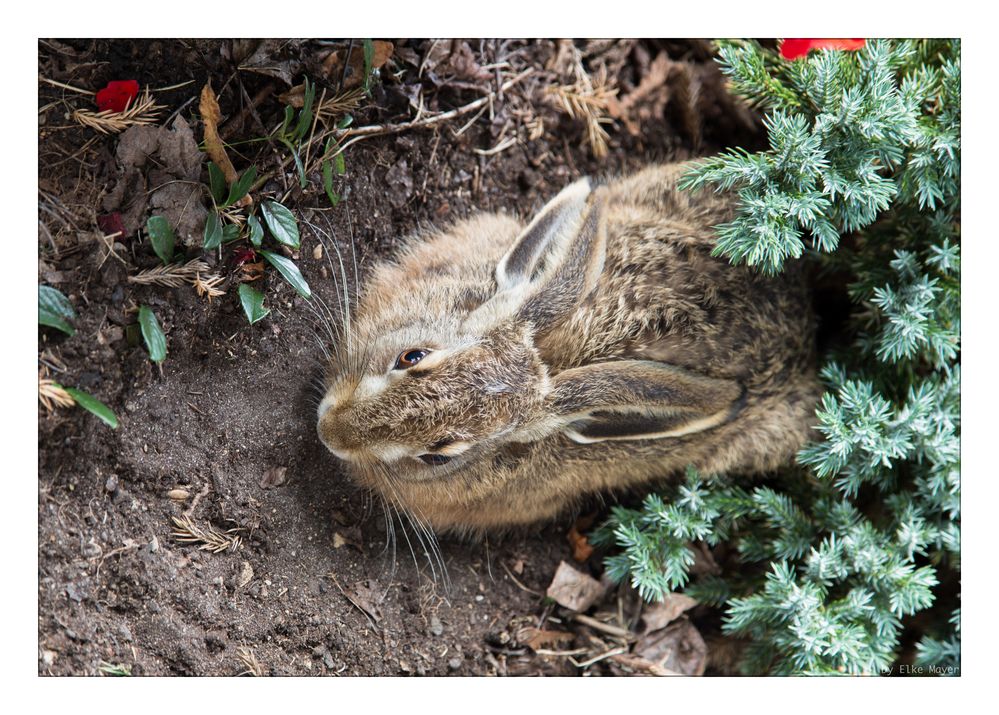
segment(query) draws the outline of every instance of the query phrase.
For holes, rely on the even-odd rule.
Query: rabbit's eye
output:
[[[411,349],[400,353],[397,359],[393,369],[407,369],[414,366],[430,352],[422,349]]]
[[[420,460],[429,465],[442,465],[448,463],[452,458],[446,455],[434,454],[428,454],[419,455]]]

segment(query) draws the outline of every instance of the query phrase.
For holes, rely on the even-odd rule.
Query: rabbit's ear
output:
[[[710,378],[660,362],[631,360],[588,365],[564,371],[554,376],[547,404],[563,425],[563,432],[574,441],[588,443],[609,440],[648,439],[683,436],[719,426],[731,420],[743,406],[745,391],[737,381]]]
[[[573,307],[593,290],[603,269],[606,239],[605,222],[606,189],[591,192],[588,180],[584,179],[569,186],[548,203],[521,234],[496,266],[497,294],[469,317],[467,325],[482,329],[514,316],[532,324],[536,332],[543,332],[570,314]]]
[[[517,238],[512,246],[498,264],[496,270],[496,278],[499,291],[513,290],[524,286],[539,277],[548,262],[577,234],[591,190],[589,180],[584,178],[566,187],[540,211]]]

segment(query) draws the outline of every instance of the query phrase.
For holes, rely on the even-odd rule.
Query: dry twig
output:
[[[116,112],[109,110],[98,112],[85,109],[75,110],[72,116],[74,120],[81,124],[104,134],[119,133],[132,126],[153,124],[157,119],[157,115],[164,107],[156,104],[150,93],[147,89],[140,98],[123,112]]]
[[[39,383],[38,390],[39,400],[47,412],[51,412],[58,407],[72,407],[75,403],[74,399],[65,390],[62,386],[45,376],[44,368],[39,373]]]
[[[208,264],[199,259],[194,259],[182,265],[178,264],[170,264],[156,267],[142,271],[135,275],[128,277],[128,282],[145,285],[155,285],[176,288],[190,283],[197,291],[199,296],[207,295],[209,299],[223,295],[224,291],[217,287],[224,281],[223,277],[211,272]]]
[[[222,532],[209,525],[206,529],[198,526],[187,516],[172,517],[174,527],[172,534],[178,542],[186,544],[200,544],[199,548],[217,554],[228,550],[234,552],[241,543],[241,538],[237,533],[239,529],[232,529]]]
[[[237,656],[246,669],[237,675],[244,676],[250,676],[261,677],[265,674],[262,664],[260,663],[251,649],[245,646],[241,646],[237,651]]]

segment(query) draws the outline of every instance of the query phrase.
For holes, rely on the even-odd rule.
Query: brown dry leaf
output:
[[[574,637],[572,633],[561,631],[545,630],[529,626],[520,630],[517,634],[517,641],[527,646],[536,651],[551,645],[557,645],[571,642]]]
[[[351,49],[347,63],[348,67],[341,90],[359,86],[364,82],[364,50],[362,45],[355,45]],[[345,50],[338,49],[330,53],[323,62],[322,69],[328,80],[338,82],[343,75]],[[373,54],[371,64],[372,70],[381,68],[393,54],[394,48],[393,43],[376,39],[373,43]]]
[[[199,109],[204,125],[204,135],[205,151],[222,172],[228,184],[231,185],[237,181],[239,177],[227,154],[223,143],[218,131],[218,126],[221,119],[221,111],[215,94],[209,82],[201,90]]]
[[[261,488],[269,488],[283,485],[286,481],[287,467],[272,467],[264,472],[259,484]]]
[[[579,612],[585,611],[605,594],[605,587],[598,581],[590,576],[579,571],[562,560],[546,592],[547,596],[553,599],[560,605],[571,610]]]
[[[254,571],[251,565],[248,561],[243,561],[241,567],[240,573],[236,580],[236,584],[237,588],[243,588],[254,578]]]
[[[352,587],[344,589],[335,581],[343,594],[352,604],[371,618],[376,625],[383,617],[379,607],[384,595],[380,592],[377,582],[366,580],[355,583]]]
[[[262,278],[264,274],[264,261],[262,260],[257,262],[241,264],[240,269],[243,274],[240,278],[240,282],[251,282]]]
[[[667,669],[638,656],[627,654],[613,655],[610,660],[613,671],[628,675],[650,675],[663,677],[670,676],[679,676],[681,673]]]
[[[589,544],[587,537],[582,532],[589,528],[592,524],[595,518],[594,514],[580,516],[575,522],[567,534],[567,540],[573,551],[573,558],[578,562],[582,563],[588,560],[594,550],[593,546]]]
[[[243,56],[238,65],[238,69],[277,78],[289,86],[293,83],[293,79],[302,69],[303,63],[300,58],[308,51],[303,47],[304,41],[280,39],[282,40],[260,40],[255,47],[251,47],[251,41],[234,41],[230,48],[230,52],[234,58]],[[276,59],[283,56],[289,59]]]
[[[642,618],[647,634],[666,627],[684,612],[694,607],[698,602],[694,599],[681,593],[669,593],[662,602],[649,606],[643,611]]]
[[[134,235],[145,223],[147,211],[164,216],[173,228],[176,235],[186,246],[201,246],[207,211],[203,205],[203,187],[200,182],[203,154],[199,149],[193,130],[183,117],[178,116],[170,127],[135,126],[122,133],[115,152],[119,172],[114,187],[101,199],[102,210],[107,213],[119,212],[127,235]]]
[[[337,549],[347,546],[353,547],[362,553],[365,552],[362,533],[359,527],[355,526],[353,527],[346,527],[334,533],[333,542],[334,548]]]
[[[682,620],[666,628],[645,635],[634,645],[633,654],[663,668],[685,675],[703,675],[707,661],[707,648],[699,632],[688,620]]]

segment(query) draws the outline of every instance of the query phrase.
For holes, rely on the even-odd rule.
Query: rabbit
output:
[[[435,529],[477,534],[548,520],[579,505],[586,496],[652,484],[692,466],[704,474],[766,471],[787,463],[810,436],[819,390],[814,364],[815,325],[804,270],[791,263],[781,275],[770,276],[712,255],[714,226],[734,218],[735,203],[731,195],[678,191],[683,164],[653,166],[596,188],[585,178],[564,188],[526,225],[503,213],[477,215],[436,234],[410,241],[395,259],[377,264],[370,273],[345,340],[335,348],[318,413],[318,437],[331,453],[346,462],[353,480]]]

